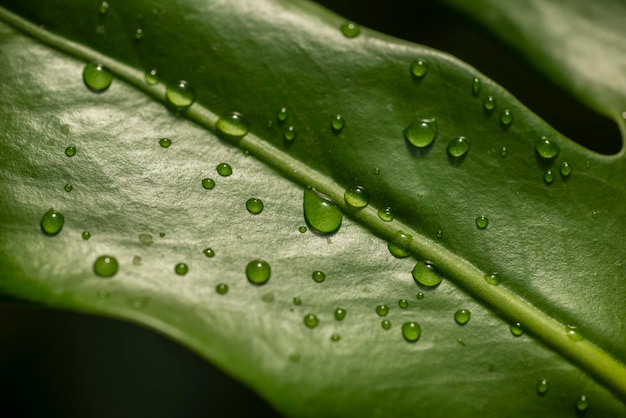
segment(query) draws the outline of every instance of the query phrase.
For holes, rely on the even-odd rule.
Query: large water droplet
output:
[[[410,71],[413,77],[420,79],[424,77],[427,74],[428,68],[426,64],[423,60],[419,60],[413,61],[410,66]]]
[[[432,144],[436,137],[437,133],[437,125],[435,119],[421,119],[413,122],[402,131],[406,139],[414,146],[418,148],[424,148]]]
[[[227,177],[231,175],[232,173],[232,167],[227,163],[220,163],[216,168],[217,173],[221,176],[223,177]]]
[[[118,263],[116,258],[109,256],[105,255],[99,257],[95,260],[93,268],[96,275],[103,277],[111,277],[117,273],[118,269]]]
[[[260,199],[256,198],[251,198],[247,200],[246,205],[247,210],[252,214],[258,214],[262,212],[264,208],[264,204],[263,203]]]
[[[501,277],[499,273],[495,272],[492,273],[484,276],[485,281],[492,285],[499,285],[501,281]]]
[[[474,96],[476,96],[480,93],[481,87],[481,83],[480,79],[476,77],[477,78],[473,78],[471,85],[472,92]]]
[[[249,262],[246,268],[246,276],[250,282],[257,285],[261,285],[265,283],[269,280],[271,273],[271,269],[269,264],[265,261],[257,259]]]
[[[360,26],[354,22],[349,21],[344,23],[341,27],[341,31],[345,37],[352,38],[358,36],[360,32]]]
[[[324,282],[325,278],[325,273],[324,273],[321,271],[314,271],[312,274],[312,278],[315,282],[320,283]]]
[[[145,80],[147,84],[151,85],[155,85],[159,83],[160,79],[158,75],[158,71],[155,69],[151,69],[145,73]]]
[[[476,226],[480,229],[484,229],[488,226],[489,222],[488,218],[484,216],[480,216],[475,219]]]
[[[450,156],[454,158],[459,158],[464,156],[468,151],[470,147],[470,142],[466,137],[461,136],[456,138],[455,138],[450,141],[447,147],[447,151]]]
[[[219,294],[223,295],[227,293],[229,289],[228,285],[223,283],[221,283],[216,286],[216,292]]]
[[[183,263],[179,263],[175,265],[175,273],[179,275],[185,275],[187,274],[189,269],[187,264]]]
[[[443,277],[438,271],[435,266],[427,262],[418,261],[412,271],[412,275],[415,281],[423,286],[432,287],[439,285],[442,281]]]
[[[483,107],[485,111],[489,113],[495,109],[496,105],[496,99],[491,96],[489,96],[484,99],[483,103]]]
[[[319,320],[315,314],[309,314],[304,317],[304,323],[308,328],[312,328],[316,327],[319,323]]]
[[[191,106],[195,100],[195,92],[192,86],[188,82],[181,80],[172,85],[168,85],[166,91],[166,100],[174,106],[178,108],[185,108]]]
[[[332,131],[336,133],[338,133],[342,131],[345,125],[345,120],[342,115],[338,114],[333,116],[332,115],[330,122]]]
[[[390,321],[385,319],[386,320],[381,321],[381,327],[385,330],[389,330],[391,328],[392,324]]]
[[[409,342],[415,342],[419,340],[421,333],[421,328],[418,322],[405,322],[402,326],[402,334],[405,339]]]
[[[535,142],[535,147],[536,151],[539,156],[544,159],[552,159],[558,156],[560,150],[558,146],[547,138],[543,137]]]
[[[106,90],[112,84],[113,76],[107,68],[103,65],[99,63],[91,63],[86,65],[83,71],[83,81],[92,91],[96,92],[100,92]]]
[[[159,141],[159,145],[163,148],[168,148],[171,146],[172,142],[169,138],[161,138]]]
[[[393,209],[390,207],[386,207],[378,210],[378,217],[382,220],[386,222],[390,222],[394,220],[394,216]]]
[[[345,317],[347,313],[347,312],[345,309],[341,308],[336,308],[334,312],[334,316],[337,321],[342,321]]]
[[[343,217],[343,213],[340,208],[336,203],[312,190],[304,190],[303,206],[305,219],[312,229],[321,234],[328,234],[336,232],[340,228]]]
[[[464,325],[468,323],[470,319],[471,315],[470,311],[466,309],[460,309],[455,312],[454,317],[455,321],[460,325]]]
[[[546,394],[548,392],[549,388],[549,383],[547,379],[541,379],[536,385],[536,390],[538,394],[542,396]]]
[[[207,190],[210,190],[214,188],[216,184],[214,180],[211,178],[203,178],[201,182],[203,188]]]
[[[383,304],[384,305],[380,305],[376,306],[375,310],[378,316],[384,317],[385,316],[389,313],[389,307]]]
[[[359,186],[355,186],[350,188],[345,191],[344,196],[346,203],[352,207],[357,208],[363,208],[368,205],[369,199],[369,195],[364,188]]]
[[[405,234],[401,231],[397,231],[392,241],[388,243],[388,249],[391,254],[397,258],[407,258],[410,254],[410,245],[413,239],[412,235]]]
[[[506,128],[510,126],[513,122],[514,118],[512,112],[508,109],[506,109],[501,112],[500,117],[500,121],[502,126]]]
[[[224,136],[231,138],[241,138],[245,136],[248,132],[249,126],[247,121],[242,114],[236,112],[232,112],[221,116],[216,123],[216,128],[218,132]]]
[[[65,149],[65,155],[69,157],[72,157],[76,155],[76,149],[74,146],[70,146]]]
[[[58,234],[62,229],[65,221],[64,216],[62,213],[51,208],[42,216],[40,224],[42,231],[49,236],[53,236]]]

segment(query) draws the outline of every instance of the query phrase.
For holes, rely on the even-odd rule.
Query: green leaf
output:
[[[445,54],[361,28],[356,37],[342,35],[343,19],[310,2],[267,1],[210,2],[178,0],[155,6],[147,2],[114,4],[102,15],[96,2],[67,1],[52,7],[41,1],[5,5],[14,11],[0,10],[2,94],[0,246],[0,291],[6,298],[136,321],[171,336],[253,387],[284,414],[295,416],[485,416],[572,416],[582,395],[589,400],[588,416],[624,416],[626,393],[625,343],[623,339],[626,249],[619,244],[626,228],[622,212],[626,198],[623,155],[605,156],[590,152],[556,132],[504,90],[471,67]],[[304,225],[302,186],[310,186],[338,203],[345,215],[338,233],[326,237],[297,229]],[[85,87],[81,75],[87,62],[101,62],[116,75],[109,89],[97,93]],[[198,100],[186,110],[165,106],[166,85],[174,85],[185,79],[195,90]],[[249,122],[250,132],[243,137],[218,131],[218,116],[238,112]],[[246,280],[247,265],[257,259],[268,261],[272,272],[267,284],[255,285]],[[50,207],[65,215],[63,229],[53,237],[43,233],[39,222]],[[343,192],[358,185],[369,195],[369,205],[360,209],[348,206]],[[102,256],[115,257],[120,267],[111,277],[94,274],[94,263]],[[462,135],[470,141],[469,152],[459,159],[448,155],[449,143]],[[545,136],[561,150],[553,159],[540,158],[535,145]],[[407,342],[401,331],[409,321],[419,323],[419,341]],[[412,276],[431,284],[438,281],[426,261],[446,276],[437,287],[418,287]],[[436,124],[434,143],[419,149],[404,138],[414,130],[413,144],[423,142]],[[388,252],[386,240],[417,258],[396,259]],[[249,197],[263,200],[263,212],[252,215],[245,207]],[[455,323],[455,311],[469,309],[472,318],[465,326]],[[148,85],[143,74],[156,68],[162,82]],[[396,219],[384,222],[377,211],[391,206]],[[215,169],[226,161],[233,174],[222,178]],[[330,127],[337,114],[346,120],[342,130]],[[549,391],[541,396],[535,386],[547,378]],[[483,102],[492,95],[496,108],[486,112]],[[500,285],[490,284],[484,276],[499,273]],[[201,179],[214,178],[216,187],[206,190]],[[390,310],[383,319],[375,308],[384,303]],[[341,322],[334,318],[336,307],[348,312]],[[504,110],[513,115],[512,124],[501,123]],[[472,93],[472,79],[481,79],[480,92]],[[565,161],[573,169],[570,175],[559,174]],[[295,138],[286,141],[284,131],[292,125]],[[287,108],[287,121],[280,122],[278,109]],[[315,270],[326,274],[323,283],[313,279]],[[217,293],[218,284],[228,284],[227,294]],[[477,226],[482,215],[489,220],[485,229]],[[161,138],[172,140],[168,148],[158,145]],[[74,157],[64,153],[69,146],[77,148]],[[425,127],[409,125],[428,119]],[[214,258],[202,254],[212,247]],[[422,61],[413,73],[410,65]]]

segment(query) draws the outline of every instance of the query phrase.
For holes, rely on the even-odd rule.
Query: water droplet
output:
[[[221,176],[223,177],[227,177],[231,175],[232,173],[232,167],[227,163],[220,163],[216,168],[217,173]]]
[[[149,234],[139,234],[138,238],[140,242],[146,245],[151,245],[153,242],[152,236]]]
[[[398,302],[399,307],[403,309],[404,309],[408,308],[409,304],[408,300],[406,299],[400,299]]]
[[[325,273],[324,273],[321,271],[315,271],[312,273],[312,277],[315,282],[320,283],[324,282],[325,278]]]
[[[147,84],[151,85],[155,85],[159,83],[160,81],[157,70],[155,69],[150,69],[152,70],[146,72],[145,75],[145,80]]]
[[[434,119],[426,120],[428,119],[421,119],[413,122],[402,131],[406,139],[414,146],[418,148],[424,148],[432,144],[436,137],[437,133],[437,125]]]
[[[90,239],[91,235],[92,234],[88,231],[83,231],[81,235],[83,240],[87,240]]]
[[[476,77],[477,78],[473,78],[471,85],[472,92],[474,96],[476,96],[480,93],[481,87],[481,83],[480,79]]]
[[[439,285],[442,281],[443,277],[438,271],[435,266],[427,262],[418,261],[412,271],[412,275],[415,281],[423,286],[432,287]]]
[[[309,229],[305,226],[301,226],[297,228],[300,233],[306,233],[308,230]]]
[[[132,264],[135,265],[141,265],[141,257],[137,256],[134,256],[132,260]]]
[[[142,28],[137,28],[134,35],[135,39],[135,40],[140,41],[142,38],[143,40],[144,33]]]
[[[293,300],[293,304],[297,306],[301,305],[302,302],[300,298],[298,297],[294,297]]]
[[[484,276],[485,281],[492,285],[499,285],[501,281],[501,277],[499,273],[495,272],[492,273]]]
[[[64,190],[67,192],[71,192],[73,190],[73,186],[71,184],[67,184],[64,186]]]
[[[277,120],[280,122],[284,122],[287,120],[288,116],[288,111],[286,107],[283,107],[279,109],[277,113]]]
[[[161,238],[165,237],[166,234],[164,232],[160,232],[159,235]]]
[[[435,238],[441,239],[443,235],[443,231],[442,230],[438,230],[435,235],[437,237]]]
[[[271,269],[269,264],[265,261],[257,259],[249,262],[246,268],[246,276],[250,282],[257,285],[261,285],[265,283],[269,280],[271,273]]]
[[[166,91],[166,100],[174,106],[178,108],[185,108],[191,106],[195,100],[195,92],[192,86],[188,82],[181,80],[172,85],[168,85]]]
[[[216,184],[214,180],[211,178],[203,178],[201,182],[203,188],[207,190],[210,190],[214,188]]]
[[[555,179],[554,172],[553,174],[552,170],[547,170],[543,175],[543,179],[546,184],[549,185],[553,183]]]
[[[382,321],[381,322],[381,326],[384,330],[388,330],[390,329],[392,325],[390,321],[388,320],[384,320]]]
[[[347,313],[347,312],[345,309],[341,308],[336,308],[334,312],[334,316],[337,321],[342,321],[345,317]]]
[[[221,283],[216,286],[216,292],[219,294],[223,295],[227,293],[229,289],[228,285],[223,283]]]
[[[332,340],[330,341],[336,342],[340,340],[340,335],[338,334],[332,334],[330,338]]]
[[[376,306],[375,310],[378,316],[384,317],[385,316],[388,314],[389,310],[388,306],[384,305],[380,305]]]
[[[246,203],[246,207],[249,213],[254,214],[259,214],[263,211],[264,207],[263,203],[260,199],[256,198],[249,198]]]
[[[501,112],[500,117],[500,121],[502,126],[506,128],[510,126],[513,122],[514,118],[512,112],[508,109],[506,109]]]
[[[167,148],[171,146],[172,142],[169,138],[161,138],[159,141],[159,145],[163,148]]]
[[[326,198],[312,190],[305,190],[304,193],[303,205],[305,218],[311,228],[322,234],[328,234],[336,232],[340,228],[343,217],[343,213],[337,204],[330,199]]]
[[[394,215],[393,211],[391,207],[386,207],[378,210],[378,217],[382,220],[386,222],[390,222],[394,220]]]
[[[96,275],[103,277],[111,277],[117,273],[118,269],[118,263],[116,258],[109,256],[105,255],[99,257],[95,260],[93,268]]]
[[[535,149],[537,153],[541,158],[546,159],[552,159],[559,155],[560,150],[558,146],[547,138],[543,137],[535,142]]]
[[[513,336],[518,337],[524,334],[524,331],[521,324],[518,322],[515,323],[510,325],[510,330]]]
[[[480,216],[475,219],[476,226],[480,229],[484,229],[488,226],[489,222],[488,218],[484,216]]]
[[[595,219],[599,218],[598,217],[598,212],[595,210],[594,209],[591,213],[592,217]]]
[[[100,5],[99,10],[100,15],[104,16],[105,15],[107,14],[110,6],[108,2],[107,1],[103,1]]]
[[[565,327],[566,334],[569,338],[571,340],[575,342],[582,341],[583,337],[579,330],[578,330],[576,326],[569,325]]]
[[[264,294],[261,298],[262,301],[268,303],[270,303],[274,301],[274,295],[271,293],[267,293],[269,294]]]
[[[501,157],[506,157],[507,153],[507,149],[506,147],[502,147],[500,153]]]
[[[547,379],[541,379],[536,385],[536,390],[539,395],[544,395],[548,392],[549,388],[549,383]]]
[[[72,146],[70,146],[65,149],[65,155],[69,157],[71,157],[75,156],[76,152],[76,148]]]
[[[359,186],[355,186],[350,188],[345,191],[344,196],[346,203],[352,207],[357,208],[363,208],[368,205],[369,199],[369,195],[364,188]]]
[[[353,38],[359,35],[360,31],[360,26],[353,22],[349,21],[344,23],[341,27],[341,31],[345,37],[352,38]]]
[[[576,408],[577,410],[582,412],[587,410],[589,406],[589,401],[586,396],[587,395],[582,395],[578,400],[576,403]]]
[[[289,359],[291,362],[298,363],[300,360],[300,356],[297,354],[291,354],[289,357]]]
[[[410,250],[409,248],[413,238],[412,235],[405,234],[401,231],[397,231],[392,241],[388,243],[388,250],[394,257],[399,258],[407,258],[410,254]]]
[[[296,135],[296,131],[294,127],[290,125],[285,128],[283,132],[283,137],[286,141],[291,142],[295,139]]]
[[[221,116],[216,123],[216,130],[223,135],[230,138],[241,138],[245,136],[248,132],[249,128],[249,124],[242,114],[236,112],[232,112]]]
[[[62,213],[51,208],[42,216],[40,224],[42,231],[49,236],[53,236],[58,234],[62,230],[64,223],[64,216]]]
[[[421,300],[423,300],[425,295],[424,294],[423,292],[418,292],[416,295],[416,299]]]
[[[316,327],[319,323],[319,320],[315,314],[309,314],[304,317],[304,323],[308,328],[312,328]]]
[[[468,151],[470,147],[470,142],[466,137],[461,136],[456,138],[455,138],[450,141],[447,147],[447,151],[450,156],[454,158],[459,158],[464,156]]]
[[[83,80],[86,85],[90,89],[95,92],[101,92],[107,89],[112,84],[113,76],[107,68],[103,65],[99,63],[90,63],[85,66],[83,72]]]
[[[187,274],[189,269],[188,268],[187,264],[183,263],[177,263],[175,267],[175,273],[179,275],[185,275]]]
[[[211,248],[207,248],[203,250],[203,254],[208,258],[211,258],[215,256],[215,251]]]
[[[336,133],[338,133],[342,131],[345,125],[345,120],[342,115],[338,114],[331,117],[331,121],[330,122],[332,131]]]
[[[569,163],[568,162],[564,162],[561,164],[560,171],[561,175],[566,178],[570,176],[572,172],[572,169]]]
[[[483,107],[485,111],[489,113],[495,109],[496,105],[496,99],[491,96],[489,96],[484,99],[483,103]]]
[[[405,339],[409,342],[415,342],[419,340],[421,333],[421,329],[420,325],[416,322],[405,322],[402,326],[402,334]]]
[[[471,315],[470,311],[466,309],[459,309],[455,312],[454,317],[455,321],[460,325],[464,325],[468,323],[470,319]]]
[[[427,74],[428,68],[424,61],[420,59],[420,60],[413,61],[410,66],[410,71],[412,75],[416,78],[420,79],[422,78]]]

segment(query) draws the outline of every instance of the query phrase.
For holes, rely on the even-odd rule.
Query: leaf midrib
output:
[[[391,222],[384,222],[377,216],[377,209],[370,205],[358,211],[348,208],[343,198],[344,189],[336,182],[251,133],[241,139],[229,141],[234,145],[245,150],[290,180],[304,187],[312,187],[333,199],[346,214],[386,241],[391,241],[398,229],[413,236],[409,249],[413,256],[433,262],[446,277],[507,320],[523,323],[526,331],[579,367],[622,400],[626,400],[626,366],[590,341],[586,340],[576,342],[567,337],[565,325],[535,307],[529,302],[502,286],[492,286],[484,280],[486,274],[471,263],[424,236],[419,231],[396,219]],[[48,45],[86,62],[100,62],[118,77],[159,101],[165,103],[165,88],[164,84],[150,85],[145,83],[143,72],[84,46],[47,31],[0,7],[0,18],[19,30]],[[218,115],[196,102],[183,112],[186,117],[214,133]]]

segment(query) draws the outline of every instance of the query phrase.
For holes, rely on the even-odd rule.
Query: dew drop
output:
[[[287,120],[288,116],[288,111],[286,107],[283,107],[279,109],[277,113],[277,120],[280,122],[284,122]]]
[[[389,310],[388,306],[384,305],[380,305],[376,306],[375,310],[378,316],[382,317],[386,316],[389,312]]]
[[[152,245],[153,243],[153,239],[151,235],[149,234],[139,234],[138,238],[141,243],[147,245]]]
[[[410,252],[409,247],[413,239],[412,235],[405,234],[401,231],[397,231],[392,241],[388,243],[388,250],[394,257],[399,258],[405,258],[409,256]]]
[[[483,229],[484,229],[488,226],[489,222],[488,218],[484,216],[480,216],[476,218],[475,222],[477,227],[482,230]]]
[[[347,312],[345,309],[341,308],[336,308],[334,312],[334,316],[337,321],[342,321],[345,317],[347,313]]]
[[[456,138],[455,138],[450,141],[447,147],[447,151],[450,156],[454,158],[459,158],[465,156],[468,151],[470,147],[470,142],[466,137],[461,136]]]
[[[263,203],[260,199],[256,198],[249,198],[246,203],[246,207],[249,213],[254,214],[259,214],[263,211],[264,207]]]
[[[73,190],[73,186],[72,185],[68,183],[64,187],[65,192],[69,192],[68,193],[72,191]]]
[[[506,157],[507,153],[507,149],[506,147],[502,147],[500,153],[500,154],[502,158]]]
[[[433,287],[438,285],[442,282],[443,277],[438,271],[435,266],[427,262],[418,261],[412,271],[412,275],[414,279],[418,284],[429,287]]]
[[[340,340],[340,335],[338,334],[332,334],[330,338],[332,340],[330,341],[336,342]]]
[[[216,184],[214,180],[211,178],[203,178],[201,182],[203,188],[207,190],[210,190],[214,188]]]
[[[249,262],[246,268],[246,276],[250,282],[257,285],[261,285],[265,283],[269,280],[271,273],[271,269],[269,264],[265,261],[257,259]]]
[[[394,215],[393,211],[391,207],[386,207],[378,210],[378,217],[382,220],[386,222],[390,222],[394,220]]]
[[[300,233],[306,233],[308,230],[309,229],[305,226],[301,226],[297,228]]]
[[[189,269],[188,268],[187,264],[183,263],[177,263],[175,267],[175,273],[179,275],[185,275],[187,274]]]
[[[569,325],[565,327],[566,334],[570,340],[574,342],[578,342],[583,340],[583,337],[579,330],[575,326]]]
[[[301,305],[302,302],[300,298],[298,297],[294,297],[293,300],[293,304],[297,306]]]
[[[345,37],[352,38],[353,38],[359,35],[360,31],[360,26],[354,22],[349,21],[344,23],[341,27],[341,31]]]
[[[207,248],[203,250],[203,254],[208,258],[211,258],[215,256],[215,251],[211,248]]]
[[[501,277],[499,273],[495,272],[492,273],[484,276],[485,281],[492,285],[499,285],[501,281]]]
[[[103,1],[100,5],[99,10],[100,15],[104,16],[105,15],[107,14],[110,6],[108,2],[107,1]]]
[[[333,116],[332,115],[330,122],[331,128],[333,132],[338,133],[342,131],[345,125],[345,120],[342,115],[338,114],[337,114]]]
[[[547,170],[543,175],[543,179],[546,184],[549,185],[553,183],[555,179],[555,176],[552,170]]]
[[[398,306],[403,309],[404,309],[408,308],[409,304],[408,300],[406,299],[400,299],[398,302]]]
[[[470,311],[466,309],[459,309],[455,312],[454,317],[455,321],[460,325],[464,325],[468,323],[470,319],[471,315]]]
[[[421,300],[423,300],[425,295],[424,294],[423,292],[418,292],[416,295],[416,299]]]
[[[227,163],[220,163],[216,168],[217,173],[221,176],[223,177],[227,177],[231,175],[232,173],[232,167]]]
[[[481,83],[480,79],[476,77],[477,78],[473,78],[471,85],[472,92],[474,96],[476,96],[480,93],[481,87]]]
[[[489,96],[484,99],[483,103],[483,107],[485,111],[489,113],[495,109],[496,105],[496,99],[491,96]]]
[[[231,138],[236,138],[236,139],[244,137],[249,131],[249,125],[247,121],[242,114],[236,112],[233,112],[220,116],[216,124],[216,130],[224,136]]]
[[[409,342],[415,342],[419,340],[421,333],[421,329],[420,325],[416,322],[405,322],[402,326],[402,334],[405,339]]]
[[[223,283],[219,283],[216,287],[215,289],[218,294],[223,295],[227,293],[229,289],[228,285]]]
[[[274,295],[271,293],[267,293],[269,294],[264,294],[261,298],[262,301],[268,303],[270,303],[274,301]]]
[[[418,148],[424,148],[432,144],[436,137],[437,133],[437,125],[435,119],[421,119],[413,122],[402,131],[406,139],[414,146]]]
[[[379,175],[380,173],[380,168],[376,167],[373,171],[375,175]]]
[[[424,77],[427,74],[428,68],[426,64],[423,60],[419,60],[413,61],[410,66],[410,71],[413,77],[420,79]]]
[[[524,331],[521,324],[518,322],[515,323],[510,325],[510,330],[513,336],[518,337],[524,334]]]
[[[103,65],[99,63],[90,63],[85,66],[83,73],[83,80],[88,88],[95,92],[101,92],[107,89],[112,84],[113,76],[107,68]]]
[[[159,237],[163,238],[163,236],[164,238],[166,234],[165,233],[165,232],[160,232],[159,235]]]
[[[304,318],[304,323],[308,328],[312,328],[316,327],[319,323],[319,320],[315,314],[307,314]]]
[[[294,127],[290,125],[285,128],[283,132],[283,137],[286,141],[291,142],[295,139],[296,135],[296,131]]]
[[[83,231],[81,235],[81,236],[83,240],[87,240],[90,239],[91,235],[92,234],[88,231]]]
[[[330,234],[335,232],[340,228],[343,217],[343,213],[337,204],[328,198],[326,198],[312,190],[305,190],[303,202],[304,216],[309,226],[319,233],[324,234]]]
[[[549,160],[554,158],[559,155],[560,150],[558,146],[547,138],[543,137],[535,142],[535,149],[537,153],[541,158]]]
[[[135,265],[141,265],[141,257],[137,256],[134,256],[132,260],[132,264]]]
[[[96,275],[103,277],[111,277],[117,273],[118,269],[118,262],[116,258],[109,256],[105,255],[97,258],[94,263],[93,268]]]
[[[171,146],[172,142],[169,138],[161,138],[159,141],[159,145],[163,148],[167,148]]]
[[[595,219],[599,218],[598,217],[598,212],[595,210],[594,209],[591,213],[592,217]]]
[[[142,28],[137,28],[134,35],[135,39],[135,40],[139,41],[144,38],[144,33]]]
[[[325,278],[325,273],[324,273],[321,271],[314,271],[312,274],[312,278],[315,282],[320,283],[324,282]]]
[[[501,112],[500,117],[500,122],[503,127],[508,127],[512,124],[514,119],[512,112],[508,109],[506,109]]]
[[[585,394],[583,395],[577,400],[576,405],[576,409],[581,412],[586,411],[589,407],[589,401]]]
[[[178,108],[185,108],[191,106],[195,100],[195,92],[192,86],[188,82],[181,80],[172,85],[168,85],[166,91],[166,100],[174,106]]]
[[[435,235],[437,237],[435,238],[441,239],[443,235],[443,231],[442,230],[438,230]]]
[[[388,320],[384,320],[382,321],[381,322],[381,326],[384,330],[388,330],[390,329],[392,325],[390,321]]]
[[[465,346],[466,344],[464,340],[460,338],[458,338],[457,341],[458,344],[462,346]]]
[[[157,70],[156,69],[152,69],[148,71],[144,75],[146,83],[150,85],[155,85],[159,83],[160,81]]]
[[[41,219],[40,225],[42,230],[46,235],[51,236],[57,235],[62,229],[65,221],[64,216],[62,213],[51,208],[46,212],[45,212]]]
[[[561,175],[566,178],[567,178],[571,175],[572,171],[572,169],[569,163],[568,162],[564,162],[561,164],[560,171]]]
[[[354,208],[362,208],[366,207],[369,201],[369,195],[363,187],[359,186],[355,186],[350,188],[346,190],[344,194],[344,198],[347,204]]]
[[[72,157],[76,155],[76,149],[74,146],[70,146],[65,149],[65,155],[69,157]]]
[[[300,360],[300,356],[297,354],[292,354],[289,356],[289,360],[294,363],[298,363]]]
[[[549,383],[547,379],[541,379],[536,385],[536,389],[537,393],[541,396],[545,395],[548,392],[549,388]]]

